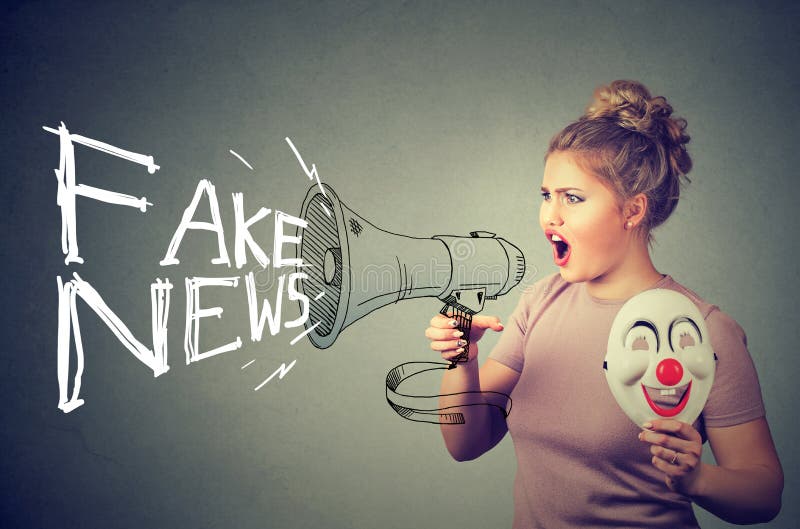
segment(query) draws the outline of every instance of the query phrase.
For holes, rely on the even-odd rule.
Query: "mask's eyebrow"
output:
[[[675,350],[672,343],[672,329],[678,324],[683,322],[687,322],[693,326],[699,338],[701,345],[703,341],[703,337],[697,325],[691,318],[687,317],[678,317],[670,323],[668,337],[670,349],[674,352]]]
[[[641,319],[635,321],[630,327],[627,332],[623,336],[623,346],[624,348],[626,338],[631,331],[637,327],[644,327],[648,328],[652,331],[655,336],[656,340],[656,351],[660,350],[660,337],[658,331],[656,327],[651,321],[645,319]]]

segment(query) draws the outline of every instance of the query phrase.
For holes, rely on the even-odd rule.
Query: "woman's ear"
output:
[[[644,193],[640,193],[626,200],[623,211],[625,223],[625,227],[628,229],[632,229],[638,226],[643,220],[647,211],[648,199]]]

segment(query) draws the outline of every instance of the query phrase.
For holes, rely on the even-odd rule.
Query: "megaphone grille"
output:
[[[304,217],[308,224],[303,233],[303,242],[301,248],[301,258],[304,263],[309,263],[313,265],[305,270],[309,277],[304,280],[303,292],[315,300],[310,306],[310,321],[319,322],[315,333],[324,336],[330,334],[334,327],[341,294],[342,280],[342,264],[341,247],[335,214],[328,214],[336,209],[333,204],[323,193],[318,193],[308,202]],[[320,293],[324,295],[317,299]]]

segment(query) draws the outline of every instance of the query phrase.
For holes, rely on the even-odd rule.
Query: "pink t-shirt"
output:
[[[603,366],[610,326],[624,301],[599,300],[590,296],[583,283],[568,284],[557,274],[544,278],[526,290],[489,357],[521,373],[512,395],[513,407],[506,423],[514,443],[518,466],[515,482],[515,528],[621,527],[676,528],[698,527],[688,498],[666,488],[663,474],[652,466],[649,445],[638,440],[639,429],[623,412],[608,389]],[[745,333],[734,320],[667,276],[652,287],[671,289],[686,295],[697,305],[706,322],[718,360],[714,384],[703,412],[695,426],[705,438],[705,426],[716,427],[732,426],[762,417],[765,413],[756,372],[747,349]]]

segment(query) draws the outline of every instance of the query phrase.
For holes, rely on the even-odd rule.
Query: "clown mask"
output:
[[[697,419],[707,400],[714,378],[716,357],[710,345],[710,339],[703,317],[693,302],[683,295],[671,290],[655,289],[642,292],[628,300],[619,311],[611,327],[604,367],[609,388],[624,412],[639,426],[653,419],[674,419],[691,424]]]

